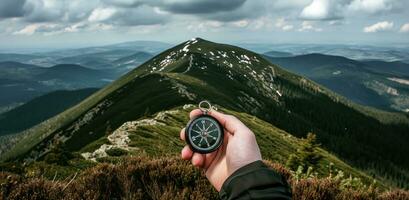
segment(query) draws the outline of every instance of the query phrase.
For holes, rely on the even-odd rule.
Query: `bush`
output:
[[[12,200],[17,199],[135,199],[218,199],[218,194],[208,182],[203,172],[195,168],[188,162],[182,160],[178,157],[154,158],[142,156],[140,157],[124,157],[119,160],[115,160],[116,164],[108,163],[100,163],[95,166],[85,170],[79,174],[75,173],[63,180],[48,180],[40,176],[32,178],[26,178],[8,173],[0,173],[0,179],[1,189],[0,198]],[[354,185],[356,183],[342,183],[345,179],[338,176],[333,177],[321,178],[306,176],[307,178],[296,179],[291,172],[279,164],[266,161],[266,164],[273,168],[280,173],[286,178],[292,187],[293,199],[334,199],[338,200],[355,199],[374,199],[378,200],[401,199],[409,199],[409,191],[397,190],[385,192],[381,192],[375,188],[371,187],[364,188],[360,187],[342,186],[346,184]]]
[[[128,154],[129,153],[125,150],[119,148],[115,148],[116,147],[106,150],[106,153],[110,156],[120,156]]]

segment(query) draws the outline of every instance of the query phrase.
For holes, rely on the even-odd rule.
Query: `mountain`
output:
[[[138,52],[131,55],[123,57],[118,59],[113,62],[114,63],[117,65],[123,65],[132,64],[136,62],[141,64],[142,63],[148,60],[153,57],[153,55],[149,53],[145,52]]]
[[[329,55],[340,56],[356,60],[381,60],[389,62],[399,61],[403,62],[408,63],[409,57],[409,50],[407,47],[391,46],[373,46],[369,45],[337,44],[262,44],[264,45],[259,44],[257,49],[253,47],[255,46],[241,45],[256,50],[261,53],[266,52],[271,50],[283,52],[290,52],[294,55],[300,55],[316,53]]]
[[[57,114],[78,103],[96,91],[98,90],[94,88],[90,88],[86,89],[77,90],[69,91],[55,91],[33,99],[28,102],[9,111],[4,113],[0,114],[0,136],[2,135],[19,132],[29,128],[47,119],[52,117]]]
[[[258,132],[258,141],[264,141],[264,151],[270,159],[274,158],[270,152],[282,152],[291,141],[286,139],[286,132],[298,137],[304,137],[309,132],[314,132],[325,150],[345,161],[344,166],[351,166],[365,171],[385,184],[403,187],[407,187],[409,160],[403,156],[409,154],[409,148],[406,144],[409,138],[409,118],[403,114],[386,112],[358,105],[305,78],[289,72],[275,65],[256,53],[234,46],[215,43],[200,39],[192,39],[161,53],[92,95],[77,105],[54,117],[24,132],[24,137],[12,149],[0,157],[2,161],[22,160],[27,162],[42,159],[62,142],[66,151],[88,155],[93,150],[103,148],[96,153],[106,153],[106,148],[113,144],[111,140],[116,138],[120,144],[124,142],[134,148],[124,147],[125,151],[141,150],[156,155],[164,155],[159,151],[155,153],[153,147],[161,148],[168,144],[173,149],[179,148],[176,137],[169,138],[168,134],[177,134],[181,127],[187,122],[186,118],[167,116],[165,111],[179,115],[171,109],[179,109],[189,104],[195,104],[204,99],[208,99],[220,108],[246,118],[246,124],[251,124],[251,120],[261,119],[263,125],[249,125]],[[174,127],[160,126],[171,120],[178,121]],[[276,136],[285,140],[275,140],[268,137],[274,132],[283,133]],[[272,123],[276,131],[262,128]],[[146,125],[150,129],[138,129],[139,125]],[[289,156],[280,153],[284,161]],[[360,173],[356,169],[347,173]],[[151,115],[157,116],[152,121]],[[341,168],[342,163],[336,166]],[[183,116],[187,113],[181,112]]]
[[[288,52],[274,51],[267,51],[269,52],[265,52],[264,55],[271,57],[288,57],[293,56],[293,54]]]
[[[41,81],[57,80],[63,83],[63,84],[67,84],[67,87],[77,88],[90,86],[89,87],[101,86],[105,83],[104,79],[111,79],[116,77],[110,75],[107,71],[97,70],[90,69],[79,65],[71,64],[61,64],[49,68],[44,72],[34,77],[34,79]]]
[[[112,62],[122,57],[130,55],[135,51],[124,49],[116,49],[114,50],[109,50],[84,54],[77,55],[73,56],[69,56],[61,58],[56,61],[58,63],[74,63],[80,65],[88,66],[89,68],[98,69],[111,68],[113,67]]]
[[[93,70],[79,65],[69,64],[56,65],[52,67],[47,68],[34,65],[8,61],[8,62],[0,62],[0,94],[0,107],[8,107],[11,105],[24,103],[34,98],[45,94],[52,91],[66,89],[70,90],[93,87],[102,87],[119,76],[115,71],[109,70]]]
[[[357,103],[386,110],[395,111],[405,111],[409,109],[409,86],[395,81],[393,78],[401,78],[404,74],[409,75],[407,66],[409,65],[399,62],[369,61],[366,62],[353,60],[343,57],[320,54],[307,54],[298,56],[278,58],[267,57],[267,59],[292,72],[300,74],[307,77],[344,96],[352,100]],[[409,79],[404,76],[403,80]]]
[[[35,65],[33,65],[10,61],[5,61],[7,62],[0,62],[0,79],[17,80],[27,80],[31,78],[34,75],[42,73],[45,69]]]
[[[396,76],[404,76],[409,77],[409,64],[404,62],[397,61],[391,62],[387,62],[380,60],[371,60],[367,61],[360,61],[363,63],[367,65],[369,69],[378,72],[388,74]]]
[[[32,60],[39,59],[40,59],[43,57],[38,55],[25,54],[7,53],[0,53],[0,62],[12,61],[19,62],[27,63]]]

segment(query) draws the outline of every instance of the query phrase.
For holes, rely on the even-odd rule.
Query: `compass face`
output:
[[[214,118],[210,116],[206,115],[201,115],[191,121],[188,125],[186,129],[186,140],[190,146],[193,151],[201,153],[209,153],[215,151],[222,143],[224,134],[223,129],[219,122]]]

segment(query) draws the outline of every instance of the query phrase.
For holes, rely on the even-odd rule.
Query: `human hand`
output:
[[[261,155],[254,133],[238,119],[231,115],[227,115],[213,110],[207,114],[216,118],[224,128],[224,138],[223,143],[216,151],[206,154],[197,153],[192,151],[188,145],[183,148],[181,153],[181,157],[186,160],[190,160],[194,166],[204,169],[207,178],[217,191],[219,192],[225,180],[234,172],[240,168],[248,164],[261,159]],[[190,112],[190,119],[192,119],[203,113],[198,108]],[[181,140],[185,140],[185,128],[183,128],[180,133]]]

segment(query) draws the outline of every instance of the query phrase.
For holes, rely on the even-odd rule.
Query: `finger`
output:
[[[191,150],[189,146],[186,146],[182,149],[181,154],[182,159],[186,160],[190,160],[191,159],[193,155],[193,151]]]
[[[181,140],[185,141],[185,128],[183,128],[180,132],[180,138]]]
[[[209,114],[217,119],[222,125],[226,130],[233,134],[238,130],[248,129],[240,120],[235,117],[231,115],[227,115],[217,111],[213,110],[209,113]]]
[[[195,109],[191,111],[189,117],[190,115],[190,119],[192,119],[202,114],[202,111],[199,109]]]
[[[197,153],[194,153],[192,157],[192,160],[191,161],[194,166],[198,167],[202,167],[205,161],[205,156],[201,154]]]

